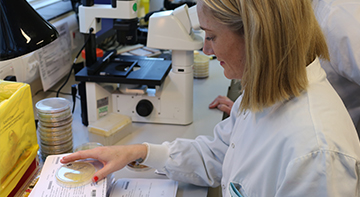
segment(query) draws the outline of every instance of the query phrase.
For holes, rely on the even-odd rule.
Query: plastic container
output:
[[[106,146],[108,145],[112,145],[116,144],[116,143],[127,135],[131,133],[131,121],[130,117],[123,115],[115,113],[111,113],[100,119],[94,123],[88,126],[89,136],[89,141],[92,142],[97,142],[102,144]]]

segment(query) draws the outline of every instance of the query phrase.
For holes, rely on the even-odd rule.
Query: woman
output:
[[[215,54],[224,70],[224,75],[230,79],[241,79],[244,91],[234,104],[229,118],[219,123],[214,129],[214,137],[206,136],[199,136],[195,140],[179,139],[159,145],[149,144],[103,147],[87,151],[81,151],[62,158],[63,163],[86,158],[94,158],[104,162],[105,166],[95,174],[94,181],[101,179],[110,173],[122,168],[129,162],[137,160],[148,166],[164,171],[169,178],[198,185],[215,187],[221,184],[223,196],[357,196],[360,171],[360,148],[352,122],[341,100],[327,81],[325,74],[320,66],[318,57],[329,59],[324,37],[313,14],[310,0],[200,0],[197,7],[200,25],[207,35],[203,50],[208,55]]]
[[[312,0],[312,2],[316,18],[325,35],[328,45],[330,57],[330,61],[322,60],[321,65],[327,74],[327,78],[336,91],[339,95],[346,107],[352,119],[357,131],[359,138],[360,136],[360,54],[360,35],[360,1],[356,0]],[[217,108],[229,115],[234,102],[227,97],[220,95],[210,103],[209,108]],[[234,96],[238,95],[241,92],[236,92]]]

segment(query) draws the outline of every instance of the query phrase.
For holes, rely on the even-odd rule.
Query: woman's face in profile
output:
[[[245,43],[244,36],[234,32],[230,30],[230,28],[225,25],[218,22],[214,19],[209,10],[204,4],[201,0],[199,0],[197,4],[197,9],[199,20],[200,26],[205,32],[205,39],[203,48],[203,52],[208,55],[215,55],[220,62],[220,64],[224,69],[224,75],[229,79],[241,79],[243,75],[245,64]]]

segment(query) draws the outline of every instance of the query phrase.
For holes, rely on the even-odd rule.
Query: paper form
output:
[[[59,24],[57,23],[53,23],[59,33],[59,37],[53,42],[45,46],[38,51],[39,65],[40,74],[44,91],[46,91],[54,85],[63,77],[68,74],[70,69],[72,65],[71,48],[71,41],[69,27],[68,23]]]
[[[133,178],[129,179],[123,178],[125,179],[118,179],[112,187],[111,194],[110,192],[110,197],[175,197],[177,190],[178,186],[178,182],[173,180],[165,179],[135,179]]]
[[[40,177],[34,188],[30,193],[29,197],[106,197],[107,188],[107,184],[106,179],[101,180],[95,185],[92,183],[83,186],[77,187],[64,187],[58,184],[55,175],[59,167],[63,165],[60,161],[61,158],[67,154],[63,154],[61,155],[49,155],[46,160],[41,171]]]

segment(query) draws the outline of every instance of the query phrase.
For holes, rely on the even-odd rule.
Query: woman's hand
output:
[[[230,115],[231,109],[233,105],[234,102],[228,98],[229,97],[219,95],[215,100],[210,103],[209,107],[210,109],[215,108],[217,108],[222,111]]]
[[[109,174],[121,169],[131,162],[141,158],[145,160],[147,153],[147,146],[143,144],[135,144],[137,145],[115,146],[108,146],[98,147],[93,149],[75,152],[75,153],[68,155],[62,158],[60,162],[65,163],[71,162],[76,160],[85,159],[89,158],[96,159],[103,163],[104,167],[95,173],[92,179],[93,182],[96,182],[104,178]]]

